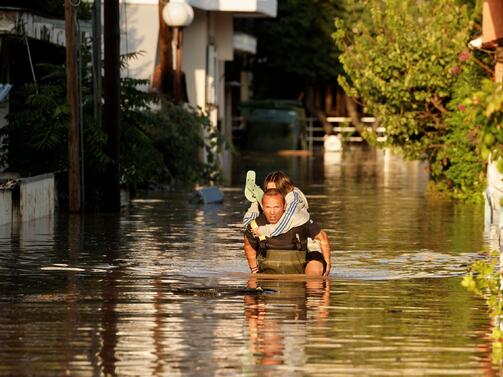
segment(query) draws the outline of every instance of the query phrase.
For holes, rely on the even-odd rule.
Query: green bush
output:
[[[345,25],[341,19],[336,22],[337,30],[334,36],[342,52],[340,58],[347,76],[339,76],[339,82],[348,94],[363,101],[365,106],[365,111],[378,117],[386,131],[388,145],[400,147],[407,158],[423,158],[431,152],[428,146],[437,142],[438,135],[444,133],[445,127],[442,120],[442,114],[452,93],[451,89],[456,78],[451,72],[452,68],[458,64],[458,55],[464,49],[469,34],[470,24],[466,8],[458,6],[455,0],[418,2],[409,0],[373,0],[368,9],[370,15],[353,25]]]
[[[471,264],[469,273],[463,277],[461,284],[469,291],[484,299],[488,307],[491,320],[493,324],[491,337],[492,341],[491,350],[491,360],[494,365],[500,365],[503,360],[503,336],[502,325],[503,305],[501,285],[501,268],[499,265],[499,253],[495,251],[490,254],[486,260],[478,260]]]
[[[480,89],[475,91],[472,96],[468,97],[462,104],[466,107],[467,117],[470,122],[475,125],[477,131],[477,135],[480,157],[486,161],[490,156],[493,161],[497,161],[498,170],[503,173],[503,85],[500,83],[495,83],[487,79],[482,82]]]
[[[435,182],[434,186],[438,191],[445,192],[455,199],[474,201],[481,201],[483,196],[479,194],[484,190],[486,182],[485,177],[485,159],[480,156],[478,130],[477,124],[474,122],[466,105],[466,99],[480,83],[481,79],[479,71],[471,64],[467,62],[460,64],[458,79],[452,89],[453,97],[447,106],[449,111],[444,114],[444,122],[446,126],[446,132],[439,137],[439,143],[435,153],[430,153],[431,178]]]

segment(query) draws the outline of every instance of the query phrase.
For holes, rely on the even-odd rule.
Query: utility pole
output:
[[[69,193],[69,210],[72,214],[81,212],[81,184],[80,161],[80,91],[79,74],[77,60],[77,49],[78,39],[76,33],[76,10],[69,0],[65,0],[65,26],[66,48],[67,84],[67,99],[70,111],[70,121],[68,133],[68,151],[69,167],[68,171]]]
[[[104,0],[104,83],[104,97],[105,99],[103,111],[104,115],[104,130],[107,136],[107,142],[105,148],[105,152],[111,160],[107,165],[103,179],[104,199],[104,210],[107,212],[118,212],[120,209],[120,188],[119,183],[120,167],[119,165],[120,153],[120,48],[119,9],[119,0]]]

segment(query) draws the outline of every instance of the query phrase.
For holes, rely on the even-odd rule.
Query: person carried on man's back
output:
[[[306,223],[310,218],[308,211],[308,202],[305,196],[299,188],[295,187],[292,181],[286,174],[281,171],[273,171],[266,176],[263,186],[264,190],[273,188],[277,189],[281,192],[285,199],[286,206],[284,214],[275,224],[269,224],[261,225],[253,231],[258,235],[269,237],[274,237],[287,232],[292,228]],[[250,222],[258,217],[260,213],[259,203],[253,202],[243,218],[243,225],[245,229]]]
[[[281,192],[276,188],[266,190],[262,199],[263,213],[250,222],[247,227],[244,238],[244,249],[250,269],[254,273],[294,273],[323,276],[329,275],[331,266],[330,259],[330,247],[326,233],[322,230],[311,220],[307,221],[300,225],[290,228],[287,232],[267,238],[256,234],[255,230],[260,226],[277,224],[285,213],[285,200]],[[321,252],[315,251],[308,251],[307,244],[308,237],[318,240],[321,246]]]

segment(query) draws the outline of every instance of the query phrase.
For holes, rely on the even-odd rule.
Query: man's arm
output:
[[[258,217],[260,213],[259,206],[258,202],[253,202],[245,214],[243,218],[243,228],[246,228],[250,223],[252,221]]]
[[[257,255],[256,251],[252,246],[249,241],[247,236],[245,234],[244,239],[244,249],[245,253],[248,263],[248,265],[252,273],[257,273],[258,271]]]
[[[328,276],[331,268],[331,251],[330,246],[326,232],[322,230],[320,230],[318,234],[314,237],[316,240],[320,241],[321,248],[323,256],[327,264],[327,267],[324,276]]]

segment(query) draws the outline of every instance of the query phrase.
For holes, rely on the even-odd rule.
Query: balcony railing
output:
[[[332,130],[332,134],[340,135],[342,140],[352,142],[361,142],[364,140],[362,136],[358,134],[358,130],[354,126],[350,126],[351,122],[351,118],[347,117],[327,117],[327,122],[333,124]],[[308,150],[312,153],[315,142],[323,142],[325,139],[325,135],[321,136],[315,136],[315,134],[324,133],[325,129],[321,126],[315,126],[316,118],[307,118],[307,124],[306,135]],[[361,117],[360,122],[364,124],[367,130],[376,132],[378,142],[386,142],[385,128],[378,125],[376,118],[372,117]]]

